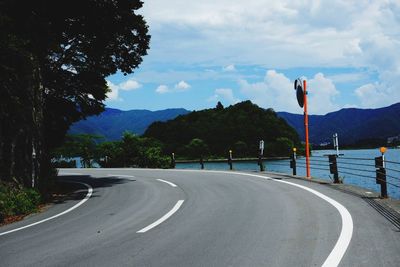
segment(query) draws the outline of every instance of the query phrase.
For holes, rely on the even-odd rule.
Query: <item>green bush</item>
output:
[[[26,214],[37,211],[37,206],[40,204],[41,200],[40,194],[35,189],[27,188],[23,188],[17,185],[8,184],[2,183],[0,186],[0,219],[3,219],[5,216],[20,215]]]

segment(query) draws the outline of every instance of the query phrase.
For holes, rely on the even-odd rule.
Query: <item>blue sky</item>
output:
[[[169,108],[183,108],[194,110],[214,107],[219,100],[226,106],[245,100],[250,100],[262,107],[302,114],[296,102],[293,81],[300,76],[308,80],[310,114],[323,114],[347,107],[374,108],[386,106],[400,101],[400,89],[397,85],[400,79],[400,1],[320,1],[210,0],[195,1],[191,0],[147,0],[140,11],[148,23],[152,37],[148,54],[134,74],[126,76],[118,74],[106,78],[111,91],[106,106],[124,110],[137,109],[159,110]]]

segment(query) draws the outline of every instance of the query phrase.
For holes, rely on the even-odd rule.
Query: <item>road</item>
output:
[[[119,169],[62,169],[59,178],[65,181],[83,182],[73,196],[62,203],[55,204],[45,212],[31,216],[17,223],[0,228],[0,266],[323,266],[400,266],[400,231],[360,198],[323,185],[296,179],[287,178],[276,180],[274,175],[250,173],[169,170]]]

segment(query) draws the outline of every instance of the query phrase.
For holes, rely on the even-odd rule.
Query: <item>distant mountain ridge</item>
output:
[[[71,126],[69,132],[71,134],[81,134],[81,133],[102,135],[108,140],[117,140],[121,138],[123,132],[127,130],[139,135],[142,135],[148,127],[148,126],[157,121],[165,121],[173,119],[180,115],[183,115],[191,112],[183,108],[160,110],[161,111],[135,110],[123,111],[118,109],[106,108],[104,112],[97,116],[93,116],[89,117],[85,120],[79,121]]]
[[[373,109],[366,109],[348,108],[322,115],[309,115],[309,121],[310,143],[319,144],[325,142],[331,142],[333,133],[338,133],[340,143],[350,145],[364,140],[383,139],[385,140],[389,137],[400,135],[400,102],[388,107]],[[303,140],[305,135],[304,130],[304,122],[303,115],[287,113],[288,112],[277,112],[280,117],[285,119],[291,126],[295,128]]]
[[[366,109],[348,108],[322,115],[309,115],[310,142],[314,144],[319,144],[325,142],[330,142],[333,134],[338,132],[340,144],[353,144],[361,140],[372,139],[386,139],[400,134],[400,102],[388,107],[373,109]],[[116,109],[106,108],[106,110],[98,116],[93,116],[72,125],[69,132],[73,134],[80,133],[86,133],[97,134],[105,136],[107,140],[116,140],[120,139],[123,132],[128,130],[139,135],[143,134],[152,123],[158,121],[165,121],[174,119],[178,116],[190,113],[191,112],[183,108],[160,110],[161,111],[138,110],[123,111]],[[286,120],[289,125],[296,129],[302,140],[304,140],[304,126],[303,115],[284,112],[277,112],[278,116]]]

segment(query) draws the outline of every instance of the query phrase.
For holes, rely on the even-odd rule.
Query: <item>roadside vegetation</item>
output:
[[[90,168],[95,166],[99,166],[104,168],[127,167],[152,168],[170,168],[170,157],[166,155],[163,150],[163,144],[155,139],[149,138],[141,137],[129,132],[125,132],[120,140],[116,141],[104,141],[103,137],[96,135],[83,134],[77,135],[69,135],[64,145],[56,149],[53,154],[54,164],[55,167],[77,167],[76,160],[80,160],[81,166],[85,168]]]
[[[0,224],[4,222],[6,219],[10,219],[11,221],[16,220],[25,215],[37,211],[38,207],[41,202],[41,196],[39,192],[35,189],[30,188],[26,188],[16,183],[6,183],[2,182],[0,185]]]
[[[104,111],[104,102],[110,90],[105,79],[118,71],[124,75],[132,73],[141,63],[149,48],[150,37],[146,22],[138,10],[142,7],[143,2],[139,0],[130,0],[110,1],[98,0],[69,2],[8,0],[1,0],[0,17],[0,91],[0,211],[2,216],[17,215],[34,211],[41,196],[46,199],[50,195],[55,183],[56,173],[52,165],[52,151],[62,145],[70,125],[89,116],[98,114]],[[29,189],[32,185],[32,175],[35,181],[35,189]]]

